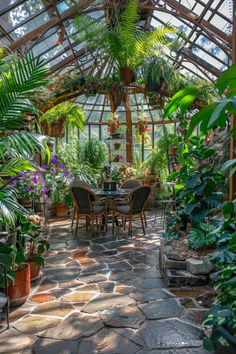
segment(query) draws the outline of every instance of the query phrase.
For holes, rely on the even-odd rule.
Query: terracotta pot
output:
[[[56,122],[49,125],[48,124],[46,120],[40,123],[40,125],[44,134],[50,136],[50,137],[54,137],[63,138],[65,135],[65,127],[66,117],[62,117]]]
[[[121,78],[125,85],[130,85],[133,74],[133,70],[129,69],[131,68],[125,67],[123,68],[119,68]]]
[[[39,278],[39,275],[41,266],[36,264],[34,261],[29,261],[31,260],[27,261],[27,265],[28,263],[30,267],[31,279],[31,281],[33,281]]]
[[[170,155],[175,156],[177,155],[176,152],[178,148],[179,147],[173,146],[175,147],[170,147],[169,150]]]
[[[27,263],[23,265],[25,269],[19,270],[21,271],[16,272],[16,279],[14,282],[10,282],[8,288],[8,293],[10,301],[11,306],[17,306],[24,303],[25,302],[30,291],[30,267]]]
[[[153,173],[149,175],[151,176],[150,177],[151,183],[155,183],[157,179],[157,173]]]
[[[151,180],[149,179],[143,179],[143,184],[146,185],[150,185],[151,184]]]
[[[144,123],[139,123],[138,127],[139,133],[140,135],[144,133],[146,126]]]
[[[115,125],[116,124],[112,123],[110,125],[110,133],[115,133],[116,131]]]
[[[68,212],[68,207],[65,205],[57,204],[55,205],[56,211],[56,216],[60,217],[67,216]]]

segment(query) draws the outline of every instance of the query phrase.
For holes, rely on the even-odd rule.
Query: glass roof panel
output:
[[[20,24],[31,16],[41,12],[45,7],[42,0],[34,1],[36,0],[29,0],[7,13],[0,17],[0,22],[4,29],[8,32],[14,29],[14,27]],[[44,13],[36,17],[38,21],[32,21],[30,25],[26,25],[26,24],[21,26],[19,31],[16,30],[14,33],[16,34],[22,35],[29,32],[31,28],[32,29],[37,27],[42,24],[49,19],[49,14],[45,11]]]

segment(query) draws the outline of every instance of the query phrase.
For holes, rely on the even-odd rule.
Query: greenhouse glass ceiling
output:
[[[127,0],[78,0],[0,0],[0,47],[6,46],[20,55],[32,49],[35,56],[41,55],[45,62],[50,67],[52,74],[59,75],[68,70],[79,70],[82,75],[93,75],[99,63],[95,64],[93,56],[86,49],[86,43],[77,44],[71,36],[76,33],[73,20],[78,12],[78,3],[80,14],[85,13],[100,20],[105,20],[108,12],[111,8],[123,7],[127,4]],[[187,36],[181,40],[181,45],[177,52],[165,53],[175,68],[184,73],[189,73],[201,78],[213,81],[231,64],[233,0],[138,0],[139,7],[142,11],[142,16],[138,25],[145,30],[168,23],[180,29]],[[87,114],[87,121],[101,122],[103,114],[110,110],[109,103],[103,94],[88,98],[81,96],[75,100],[82,104],[87,111],[93,110],[92,119],[90,113]],[[143,95],[134,95],[131,100],[131,109],[139,103],[144,109],[148,108]],[[106,66],[101,69],[101,77],[105,76],[107,72]],[[61,45],[57,44],[61,40]]]

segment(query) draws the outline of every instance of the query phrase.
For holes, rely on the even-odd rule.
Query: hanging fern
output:
[[[138,10],[138,5],[136,0],[130,0],[129,3],[120,16],[112,17],[115,22],[114,26],[110,26],[108,21],[107,24],[101,21],[95,20],[88,16],[80,16],[76,17],[74,23],[79,33],[78,35],[72,38],[76,38],[79,43],[84,42],[91,51],[97,50],[98,55],[102,59],[105,52],[117,68],[129,68],[134,71],[141,65],[142,65],[145,59],[159,51],[160,46],[170,46],[176,43],[178,36],[183,36],[183,34],[177,29],[167,24],[149,32],[144,32],[138,29],[136,24],[139,19]]]

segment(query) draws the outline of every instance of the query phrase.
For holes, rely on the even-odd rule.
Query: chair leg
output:
[[[91,219],[91,229],[93,235],[94,232],[94,217],[92,214]]]
[[[132,237],[132,218],[130,214],[129,219],[129,235],[131,239]]]
[[[112,217],[112,232],[114,235],[114,224],[115,216],[113,212]]]
[[[76,216],[76,210],[74,206],[72,218],[71,228],[73,228],[74,221]]]
[[[143,209],[143,214],[145,226],[147,227],[146,215],[144,210]]]
[[[144,225],[142,211],[140,214],[141,222],[144,235],[145,233],[145,229]]]
[[[107,212],[105,215],[105,223],[106,233],[107,231],[107,227],[108,219],[107,221],[108,217]]]
[[[77,212],[76,226],[75,235],[77,236],[78,229],[79,221],[79,215]]]

